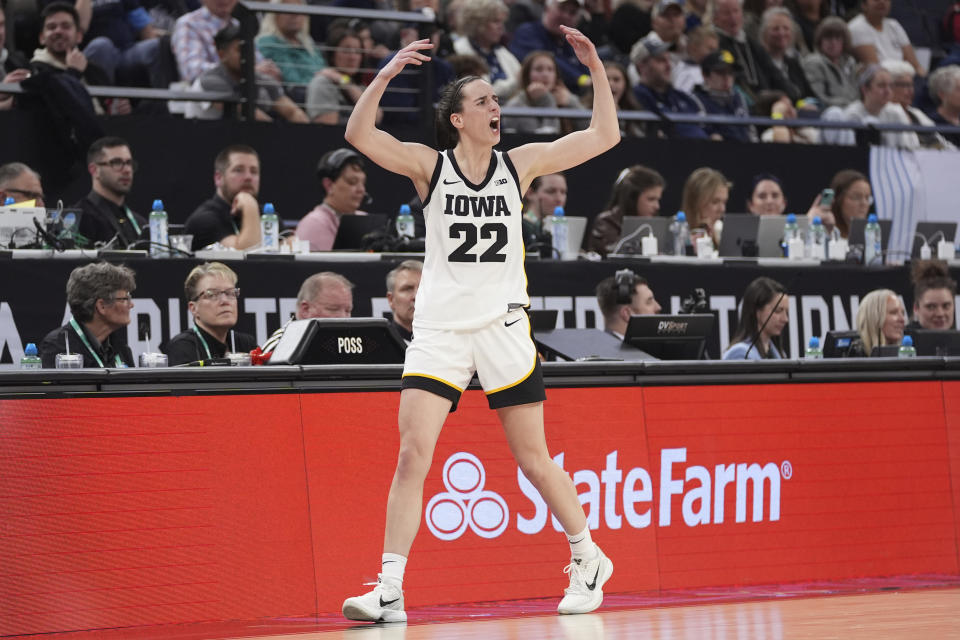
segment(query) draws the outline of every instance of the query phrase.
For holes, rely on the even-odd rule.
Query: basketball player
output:
[[[415,302],[414,338],[406,353],[399,410],[400,453],[388,498],[382,569],[376,587],[365,595],[345,599],[342,613],[351,620],[405,622],[402,583],[408,553],[420,524],[424,482],[443,423],[476,370],[491,408],[497,410],[510,448],[519,466],[560,521],[571,545],[570,584],[557,610],[561,613],[585,613],[598,608],[614,565],[593,542],[572,480],[549,456],[545,440],[543,415],[544,383],[529,324],[521,222],[521,197],[535,177],[571,168],[612,148],[621,139],[617,117],[605,71],[590,40],[574,28],[561,27],[580,61],[590,69],[595,96],[590,127],[550,142],[527,144],[505,153],[492,149],[500,140],[500,105],[491,85],[475,76],[461,79],[447,87],[438,106],[437,129],[440,151],[418,144],[401,142],[375,127],[377,107],[387,85],[408,64],[420,65],[431,58],[421,52],[431,47],[427,39],[406,46],[382,69],[357,102],[346,127],[346,140],[383,168],[410,177],[423,203],[427,230],[426,251],[421,283]]]

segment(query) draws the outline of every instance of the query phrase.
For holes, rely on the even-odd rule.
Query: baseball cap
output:
[[[638,63],[643,61],[650,57],[656,57],[666,54],[669,50],[669,45],[661,40],[655,33],[651,33],[634,44],[630,52],[630,60],[634,63]]]
[[[656,17],[662,15],[666,10],[672,6],[677,6],[682,13],[684,6],[684,0],[661,0],[655,4],[652,9],[652,16]]]
[[[733,72],[736,68],[736,62],[732,53],[727,50],[717,50],[707,55],[701,62],[701,69],[704,76],[713,72],[724,71]]]

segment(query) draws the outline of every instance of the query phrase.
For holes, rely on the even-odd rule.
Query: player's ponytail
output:
[[[453,148],[459,143],[459,133],[450,120],[450,115],[462,111],[463,87],[472,81],[482,79],[477,76],[471,75],[460,78],[446,85],[442,92],[437,108],[436,123],[436,130],[437,148],[441,150]]]

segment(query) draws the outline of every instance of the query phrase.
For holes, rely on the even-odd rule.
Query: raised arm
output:
[[[561,25],[567,40],[573,48],[579,60],[589,69],[594,89],[594,98],[591,122],[587,129],[573,132],[549,143],[532,143],[510,150],[509,155],[518,172],[521,183],[521,190],[525,191],[535,177],[569,169],[605,152],[620,142],[620,129],[614,99],[601,61],[592,42],[578,30]]]
[[[401,142],[391,135],[377,128],[376,123],[379,103],[388,84],[408,64],[420,65],[431,59],[419,51],[432,48],[429,40],[425,39],[411,43],[399,51],[380,71],[359,97],[347,122],[345,139],[358,150],[384,169],[409,177],[414,183],[420,196],[425,196],[436,161],[437,151],[421,144]]]

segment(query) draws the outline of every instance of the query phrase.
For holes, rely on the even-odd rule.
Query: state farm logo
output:
[[[655,487],[649,470],[621,459],[617,450],[607,453],[602,469],[578,469],[571,474],[590,529],[642,529],[650,526],[671,527],[679,520],[689,528],[723,524],[731,520],[735,523],[777,522],[781,517],[781,482],[789,482],[795,471],[790,461],[775,462],[731,461],[706,466],[687,462],[687,448],[662,448],[659,453],[659,484]],[[432,497],[427,505],[425,516],[428,528],[439,540],[456,540],[469,528],[482,538],[496,538],[509,526],[510,510],[501,495],[485,489],[485,470],[480,460],[472,453],[458,452],[449,457],[443,467],[443,482],[447,490]],[[529,535],[538,534],[550,525],[558,532],[563,529],[531,482],[517,469],[517,490],[527,500],[513,505],[516,531]],[[564,470],[564,455],[561,451],[552,460]]]
[[[498,494],[485,489],[485,470],[479,459],[471,453],[459,452],[450,456],[444,465],[442,475],[447,491],[433,496],[426,507],[425,517],[428,528],[439,539],[448,541],[457,539],[469,528],[481,538],[494,538],[503,533],[509,522],[509,511],[505,500]]]

